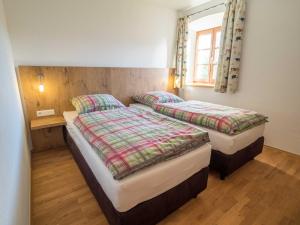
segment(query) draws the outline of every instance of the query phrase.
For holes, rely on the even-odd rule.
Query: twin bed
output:
[[[132,107],[139,108],[145,110],[157,112],[194,125],[198,126],[209,133],[210,142],[212,147],[212,154],[210,164],[210,168],[217,170],[220,174],[220,178],[223,179],[260,153],[262,151],[264,140],[263,134],[265,129],[266,117],[249,110],[245,110],[198,101],[183,101],[185,102],[165,103],[156,104],[152,107],[148,105],[140,103],[136,103],[129,105]],[[227,125],[217,124],[218,123],[224,123],[228,122]],[[237,126],[236,128],[229,126],[233,124]],[[231,115],[242,114],[242,116],[233,116]],[[248,113],[250,116],[243,116]],[[230,120],[237,120],[235,121],[228,121]]]
[[[222,178],[262,151],[264,125],[263,123],[237,135],[231,136],[212,130],[203,130],[198,127],[158,113],[153,111],[151,107],[136,103],[128,108],[118,102],[107,106],[107,97],[99,100],[89,96],[72,102],[78,111],[64,112],[64,116],[67,123],[64,135],[74,157],[90,188],[111,225],[146,225],[155,224],[193,198],[206,188],[208,176],[209,166],[220,170]],[[233,155],[233,158],[226,158]]]

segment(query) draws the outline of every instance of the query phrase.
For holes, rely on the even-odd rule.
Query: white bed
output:
[[[245,131],[237,135],[232,136],[224,134],[220,132],[202,127],[200,127],[204,130],[208,131],[212,148],[213,149],[218,150],[225,154],[230,155],[231,155],[242,149],[246,147],[257,140],[258,138],[262,137],[264,132],[265,126],[265,124],[263,124]],[[135,104],[130,104],[130,107],[133,107],[151,111],[155,111],[150,107],[139,103],[133,103]]]
[[[195,150],[180,157],[164,162],[158,164],[142,170],[121,180],[115,180],[109,171],[105,166],[102,161],[82,135],[77,127],[72,123],[78,114],[74,111],[69,112],[64,112],[64,117],[67,123],[66,127],[70,135],[76,144],[87,163],[107,196],[110,199],[116,210],[123,212],[127,211],[142,202],[157,196],[174,187],[210,164],[211,148],[210,144],[206,144]]]

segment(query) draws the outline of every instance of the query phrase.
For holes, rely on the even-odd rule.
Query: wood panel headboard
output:
[[[54,109],[57,116],[60,115],[65,111],[75,110],[71,104],[70,99],[75,96],[86,94],[103,93],[107,93],[111,94],[128,106],[131,101],[131,96],[148,91],[159,90],[166,90],[176,94],[173,88],[173,69],[158,69],[136,68],[110,68],[88,67],[55,67],[33,66],[21,66],[18,68],[19,82],[27,122],[36,118],[36,110]],[[44,74],[44,81],[45,91],[41,94],[38,89],[39,83],[38,74]]]

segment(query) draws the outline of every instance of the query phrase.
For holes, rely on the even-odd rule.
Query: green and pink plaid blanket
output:
[[[74,122],[85,138],[92,146],[110,171],[115,179],[119,180],[141,169],[171,158],[177,157],[201,146],[209,141],[208,133],[196,127],[153,112],[132,108],[122,108],[106,111],[100,111],[78,115]]]
[[[184,121],[208,128],[230,135],[235,135],[240,133],[246,130],[264,123],[267,122],[267,117],[263,115],[257,113],[253,111],[214,104],[205,102],[195,101],[187,101],[179,103],[158,103],[153,106],[154,110],[162,114]]]
[[[184,100],[173,94],[168,92],[162,91],[152,91],[144,94],[133,96],[133,99],[137,102],[139,102],[145,105],[147,105],[151,107],[156,103],[172,103],[183,102]]]

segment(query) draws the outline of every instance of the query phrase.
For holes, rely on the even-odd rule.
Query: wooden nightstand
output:
[[[33,148],[34,151],[41,151],[59,147],[65,146],[65,144],[63,136],[63,126],[67,124],[66,123],[63,117],[64,116],[55,116],[51,117],[42,118],[31,120],[31,132]]]

